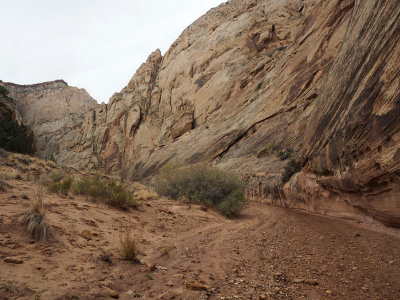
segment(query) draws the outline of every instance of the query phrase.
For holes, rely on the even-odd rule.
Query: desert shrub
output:
[[[1,179],[0,180],[0,192],[3,192],[9,189],[11,186],[6,182]]]
[[[80,195],[89,195],[89,190],[90,184],[91,184],[89,179],[84,178],[84,179],[79,180],[74,182],[72,189],[73,193]]]
[[[57,162],[56,161],[54,155],[54,153],[53,153],[47,157],[46,160],[47,161]]]
[[[271,151],[275,151],[279,149],[279,146],[278,145],[270,144],[269,146],[268,144],[268,149]]]
[[[282,176],[282,182],[285,183],[289,181],[292,176],[296,173],[301,171],[301,166],[293,159],[291,160],[290,160],[286,166],[285,166],[283,175]]]
[[[35,196],[31,204],[30,210],[26,212],[22,221],[22,224],[35,241],[45,241],[51,239],[53,236],[50,228],[45,221],[45,217],[47,212],[43,206],[42,197],[42,193],[39,187],[35,194]]]
[[[91,197],[94,200],[98,200],[106,203],[113,206],[121,208],[126,208],[135,205],[135,202],[132,193],[127,190],[126,185],[120,184],[113,180],[103,179],[98,175],[96,175],[88,179],[85,178],[75,182],[72,188],[74,193]]]
[[[277,155],[280,159],[281,160],[285,160],[291,156],[292,151],[289,149],[282,149],[284,150],[280,150]]]
[[[190,202],[195,203],[204,204],[208,206],[215,207],[222,214],[228,217],[236,215],[244,208],[245,204],[244,190],[245,186],[234,174],[220,169],[203,166],[199,167],[180,168],[169,166],[162,170],[156,178],[155,189],[158,194],[176,199],[186,197]]]
[[[66,176],[64,177],[58,181],[57,181],[50,183],[49,188],[50,192],[57,193],[64,196],[68,195],[68,194],[71,189],[73,182],[74,181],[72,177],[68,176]]]
[[[0,95],[4,97],[8,98],[9,91],[3,86],[0,86]]]
[[[127,261],[136,262],[137,260],[137,256],[139,253],[138,244],[136,240],[128,233],[126,233],[120,236],[120,251],[121,257],[122,259]]]
[[[0,144],[3,149],[12,152],[16,152],[26,154],[34,154],[36,150],[35,147],[35,141],[33,132],[27,127],[22,124],[18,124],[15,120],[4,119],[0,121]]]
[[[55,170],[57,171],[52,171],[49,175],[50,179],[54,182],[60,182],[65,176],[66,178],[66,174],[65,172],[60,170]]]

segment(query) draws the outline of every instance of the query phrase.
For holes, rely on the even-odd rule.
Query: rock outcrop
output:
[[[248,195],[254,198],[264,198],[277,205],[300,208],[331,215],[363,219],[373,217],[389,225],[400,226],[400,203],[396,195],[399,190],[400,173],[398,144],[400,120],[399,106],[400,8],[395,1],[337,0],[333,1],[257,0],[232,0],[211,10],[185,30],[163,57],[158,50],[151,54],[122,91],[113,95],[108,104],[95,106],[85,113],[78,113],[32,125],[36,133],[43,138],[39,151],[42,156],[53,152],[58,162],[83,167],[103,166],[107,171],[132,179],[145,179],[170,160],[180,164],[212,163],[233,170],[249,182]]]
[[[76,138],[78,133],[73,127],[79,126],[79,116],[83,113],[98,106],[97,102],[83,89],[68,86],[66,82],[62,80],[53,81],[30,85],[22,85],[6,82],[0,82],[10,93],[10,97],[16,100],[16,110],[25,126],[29,126],[33,131],[37,140],[37,146],[38,154],[43,158],[49,157],[50,155],[59,151],[60,147],[68,146],[68,140],[72,140]],[[62,135],[62,139],[58,140],[60,134]]]
[[[23,119],[24,123],[28,126],[61,119],[69,114],[82,112],[88,110],[97,106],[97,102],[83,89],[68,86],[66,82],[62,80],[53,81],[30,85],[21,85],[5,82],[1,82],[10,93],[10,97],[16,99],[17,103],[17,109]]]

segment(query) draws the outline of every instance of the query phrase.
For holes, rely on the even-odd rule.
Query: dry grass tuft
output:
[[[165,247],[161,247],[160,252],[161,253],[161,257],[169,257],[171,256],[171,252],[172,248],[167,246],[163,246]]]
[[[133,262],[137,262],[137,256],[139,253],[138,245],[137,240],[133,238],[131,234],[127,233],[120,235],[120,250],[121,258],[124,260]]]
[[[35,241],[46,241],[52,239],[53,235],[50,228],[45,221],[45,217],[47,212],[43,205],[42,196],[42,191],[41,187],[37,187],[31,206],[29,210],[25,215],[22,221],[22,224]]]

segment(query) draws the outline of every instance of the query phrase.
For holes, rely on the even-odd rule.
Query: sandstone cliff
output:
[[[59,147],[64,147],[65,143],[64,140],[68,139],[71,133],[74,137],[74,131],[72,127],[77,125],[75,121],[79,115],[88,110],[98,106],[97,102],[83,89],[68,86],[66,82],[62,80],[53,81],[30,85],[22,85],[6,82],[0,82],[0,85],[4,86],[10,93],[10,95],[16,102],[16,110],[24,125],[31,127],[37,140],[37,147],[38,153],[43,159],[54,153],[59,151]],[[63,141],[58,141],[57,136],[57,129],[62,128]],[[67,120],[71,114],[74,125],[70,128],[67,126],[70,124]]]
[[[103,166],[107,170],[131,179],[142,179],[152,174],[169,160],[182,164],[209,162],[233,170],[249,182],[248,193],[250,197],[267,199],[274,204],[305,209],[331,215],[356,218],[373,217],[393,226],[400,226],[399,173],[399,106],[400,8],[395,1],[337,0],[333,1],[255,0],[232,0],[210,11],[186,29],[162,58],[159,50],[151,54],[122,91],[111,98],[109,104],[96,106],[85,114],[72,114],[61,120],[49,120],[33,127],[37,135],[45,137],[39,150],[41,155],[54,153],[58,162],[82,167]]]

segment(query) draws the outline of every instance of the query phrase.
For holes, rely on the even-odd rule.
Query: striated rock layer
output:
[[[337,216],[356,218],[373,217],[390,225],[400,226],[399,173],[399,95],[400,87],[399,64],[400,8],[395,1],[336,0],[332,1],[257,0],[232,0],[210,11],[186,29],[162,58],[159,50],[153,52],[121,92],[114,94],[107,105],[97,105],[84,114],[63,115],[63,119],[46,120],[42,123],[33,122],[34,131],[41,137],[40,155],[54,153],[58,162],[83,167],[101,166],[109,171],[131,179],[142,179],[151,175],[169,160],[182,164],[210,162],[234,171],[249,182],[248,193],[250,197],[267,199],[272,203]]]

